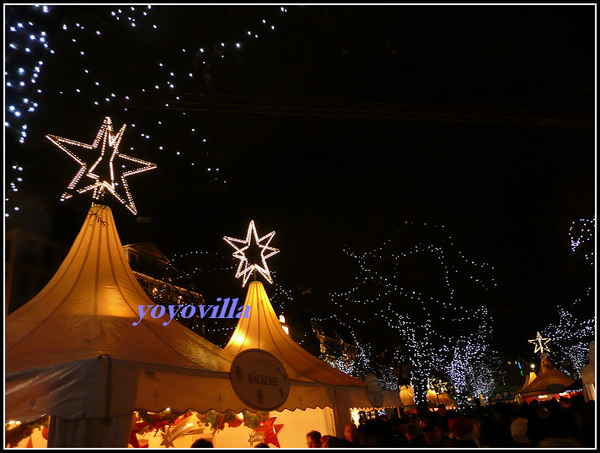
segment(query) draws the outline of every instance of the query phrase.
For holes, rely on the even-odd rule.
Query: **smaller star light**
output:
[[[77,191],[77,193],[84,193],[88,191],[93,191],[93,198],[97,200],[107,191],[109,192],[123,204],[135,215],[137,210],[133,201],[126,178],[132,175],[156,168],[156,164],[119,153],[119,147],[126,127],[125,123],[115,135],[110,117],[106,117],[92,144],[88,144],[52,135],[45,137],[76,161],[81,167],[69,184],[67,189]],[[115,167],[122,159],[131,162],[139,166],[134,169],[122,172],[120,179],[125,192],[125,198],[117,192],[118,182],[115,182]],[[88,164],[64,145],[79,147],[89,150],[98,150],[99,154],[93,164],[88,168]],[[85,187],[76,188],[84,175],[93,181]],[[72,197],[69,192],[65,192],[60,199],[65,200]],[[100,175],[100,168],[104,168],[104,174]]]
[[[428,378],[428,389],[434,390],[437,393],[447,393],[447,388],[448,382],[444,382],[440,379],[432,378]]]
[[[534,353],[540,352],[545,355],[545,351],[546,351],[550,352],[549,348],[545,345],[551,340],[548,338],[543,338],[540,333],[541,332],[537,332],[536,338],[531,340],[528,340],[529,343],[535,344],[535,348]]]
[[[276,232],[274,231],[260,238],[258,236],[253,219],[249,225],[246,238],[245,240],[225,236],[224,240],[236,250],[233,254],[234,257],[240,260],[240,262],[236,273],[235,278],[243,277],[243,286],[245,286],[250,276],[257,271],[269,282],[273,283],[266,260],[280,251],[268,245]],[[253,237],[255,245],[260,249],[260,257],[250,261],[247,256],[248,249],[252,246],[252,241]],[[244,246],[238,246],[239,243]]]

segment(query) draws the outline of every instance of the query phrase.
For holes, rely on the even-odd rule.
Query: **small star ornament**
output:
[[[535,348],[534,353],[540,352],[545,355],[545,351],[549,352],[550,351],[548,347],[547,348],[547,343],[551,340],[548,338],[543,338],[540,333],[541,332],[537,332],[536,338],[528,341],[529,342],[533,344],[535,344]]]
[[[245,240],[225,236],[224,240],[236,250],[233,254],[234,257],[240,260],[235,278],[243,277],[243,282],[242,286],[245,286],[248,280],[253,273],[257,270],[268,282],[273,283],[266,260],[280,251],[274,248],[269,245],[275,233],[274,231],[260,238],[258,236],[253,219],[249,225],[246,238]],[[254,239],[254,243],[260,250],[260,257],[255,260],[260,262],[251,262],[247,256],[248,249],[252,246],[252,239]]]
[[[127,124],[124,124],[115,135],[113,128],[111,117],[106,117],[92,144],[88,144],[49,134],[45,137],[75,160],[81,167],[69,184],[67,189],[82,193],[93,191],[93,198],[96,200],[101,198],[105,192],[109,192],[123,204],[135,215],[137,210],[133,201],[126,178],[132,175],[156,168],[156,164],[132,157],[119,152],[119,147]],[[70,150],[66,145],[83,148],[87,150],[96,150],[100,153],[90,167],[81,157]],[[121,172],[120,183],[117,178],[115,169],[119,164],[124,168],[124,160],[136,164],[136,168]],[[80,183],[83,176],[92,180],[87,186]],[[65,200],[73,196],[67,190],[60,199]],[[120,194],[119,185],[123,187],[125,194]],[[78,188],[81,184],[85,186]]]

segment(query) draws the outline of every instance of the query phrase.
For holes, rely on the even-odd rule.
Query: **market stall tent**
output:
[[[544,354],[541,359],[541,363],[539,372],[536,377],[517,393],[525,400],[541,396],[558,394],[562,392],[569,386],[573,384],[576,380],[557,369]]]
[[[290,388],[288,399],[280,410],[286,409],[292,411],[297,409],[332,408],[334,417],[335,432],[326,433],[342,437],[344,425],[351,421],[349,409],[356,408],[366,409],[375,407],[367,395],[365,384],[362,380],[354,378],[340,371],[306,351],[285,332],[274,310],[261,281],[254,281],[249,284],[245,305],[250,307],[250,316],[239,320],[236,328],[223,351],[235,356],[246,350],[255,348],[264,350],[276,357],[284,366],[289,376],[297,381]],[[402,403],[397,393],[384,390],[382,407],[401,407]]]
[[[439,405],[444,404],[446,408],[450,410],[458,408],[457,402],[446,393],[437,394],[434,390],[428,390],[427,395],[427,401],[428,407],[436,407]],[[399,392],[402,403],[404,407],[405,411],[416,411],[417,406],[414,400],[414,391],[412,386],[402,385]]]
[[[93,203],[66,258],[52,279],[35,298],[5,318],[5,420],[32,421],[51,414],[48,447],[127,447],[133,411],[140,408],[151,411],[160,411],[168,407],[181,413],[191,408],[201,413],[213,409],[223,412],[230,409],[240,412],[245,406],[231,388],[229,374],[232,358],[228,353],[188,329],[166,314],[155,318],[149,313],[140,321],[140,306],[155,306],[134,277],[123,250],[110,207]]]

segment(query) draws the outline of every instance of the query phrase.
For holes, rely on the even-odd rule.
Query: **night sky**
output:
[[[51,133],[90,144],[106,115],[111,117],[116,129],[128,123],[120,152],[158,164],[158,169],[127,179],[140,217],[151,217],[151,224],[138,223],[135,216],[108,197],[124,244],[151,239],[178,266],[177,257],[197,250],[229,256],[232,251],[222,236],[244,237],[250,220],[255,220],[259,234],[277,231],[271,245],[282,250],[268,262],[279,285],[293,291],[302,285],[312,288],[311,296],[295,298],[306,312],[326,310],[329,293],[348,289],[355,275],[343,246],[360,253],[379,247],[408,223],[441,226],[453,247],[475,263],[493,267],[494,286],[485,297],[495,320],[494,335],[503,352],[532,353],[528,340],[555,318],[557,304],[568,305],[594,287],[594,271],[582,248],[572,251],[570,229],[595,218],[595,6],[231,6],[147,6],[125,7],[99,6],[54,6],[46,14],[31,6],[5,6],[5,34],[7,42],[23,40],[24,32],[10,30],[10,24],[22,22],[27,32],[44,30],[52,53],[37,46],[29,56],[16,48],[6,49],[6,81],[17,80],[17,67],[30,71],[32,60],[45,60],[35,85],[5,87],[5,167],[5,230],[22,226],[70,243],[79,230],[92,198],[88,194],[60,203],[60,197],[79,166],[44,137]],[[231,270],[229,283],[206,282],[205,297],[232,297],[244,291]],[[36,110],[15,118],[9,107],[25,97],[38,103]],[[21,144],[16,131],[27,122],[27,137]],[[390,116],[400,106],[411,115]],[[15,193],[10,186],[17,176],[22,178]],[[274,98],[278,107],[261,114]],[[443,112],[464,113],[461,117],[447,117]],[[17,175],[12,166],[16,163],[24,169]],[[227,101],[230,112],[216,104]],[[524,118],[546,118],[528,123]]]

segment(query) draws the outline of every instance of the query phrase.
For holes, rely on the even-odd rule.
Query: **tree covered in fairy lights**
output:
[[[341,348],[337,356],[333,359],[326,360],[330,365],[351,376],[358,378],[366,376],[372,369],[372,360],[373,352],[370,344],[364,342],[355,335],[354,331],[351,331],[354,349],[354,354],[349,354]]]
[[[469,407],[468,396],[482,397],[486,401],[492,394],[495,387],[503,381],[503,372],[497,352],[492,350],[487,340],[491,336],[492,330],[491,319],[488,315],[487,309],[484,305],[473,313],[473,318],[480,320],[479,328],[469,334],[455,337],[452,346],[448,348],[451,359],[447,369],[456,394],[459,410],[465,411]]]
[[[548,324],[541,332],[546,337],[550,339],[550,351],[548,355],[553,364],[562,371],[576,378],[580,378],[580,369],[589,362],[589,343],[595,339],[595,317],[592,313],[596,306],[594,299],[595,295],[594,288],[589,287],[583,297],[576,299],[569,304],[558,305],[555,314],[555,321]],[[576,266],[584,270],[589,269],[589,264],[595,266],[594,247],[595,215],[589,219],[583,218],[573,221],[569,231],[569,238],[571,249],[575,257],[578,257],[583,265]]]
[[[426,402],[427,383],[431,376],[450,376],[451,383],[460,395],[489,395],[494,385],[502,381],[497,353],[490,348],[492,318],[484,303],[495,286],[492,267],[486,264],[481,265],[468,259],[459,251],[443,229],[432,225],[406,222],[396,235],[384,243],[380,248],[362,253],[355,253],[348,248],[344,251],[355,261],[357,271],[354,286],[346,291],[329,294],[334,305],[332,317],[336,317],[354,328],[361,337],[368,338],[375,353],[371,359],[371,370],[381,376],[397,367],[399,359],[410,365],[410,381],[413,387],[415,402],[420,405]]]
[[[589,344],[595,337],[595,317],[587,318],[583,318],[573,314],[577,311],[578,306],[591,301],[590,295],[591,287],[585,298],[576,300],[570,307],[557,306],[557,320],[544,328],[541,332],[543,336],[550,338],[550,350],[548,356],[555,366],[565,373],[580,379],[580,369],[587,364],[589,360]]]

